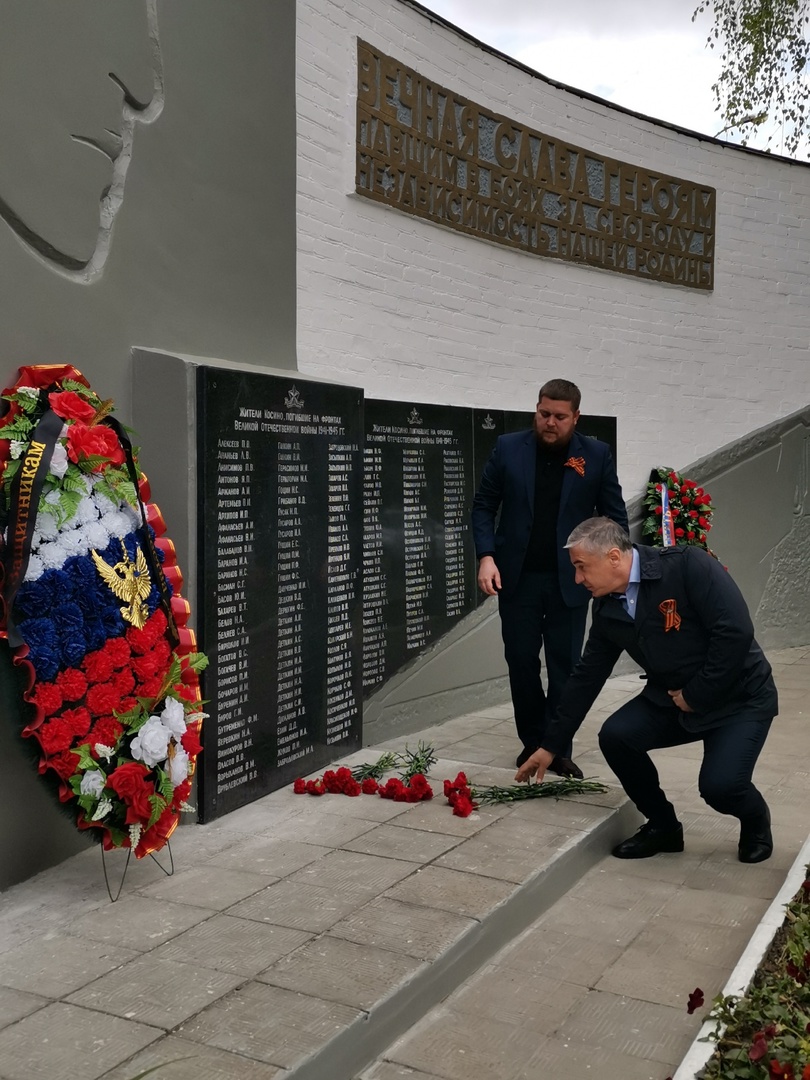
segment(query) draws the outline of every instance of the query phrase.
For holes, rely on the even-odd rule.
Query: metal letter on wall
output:
[[[644,169],[570,144],[495,114],[435,83],[364,42],[358,41],[357,143],[356,192],[370,199],[471,235],[539,255],[705,290],[713,289],[716,192],[713,188]]]

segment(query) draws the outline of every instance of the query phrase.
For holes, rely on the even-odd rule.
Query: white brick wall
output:
[[[483,50],[399,0],[299,0],[297,66],[299,116],[298,229],[298,357],[300,370],[318,377],[356,383],[372,397],[513,409],[532,409],[540,382],[555,375],[571,378],[581,386],[585,411],[618,416],[620,473],[628,499],[638,494],[652,465],[681,466],[810,401],[810,168],[691,137],[556,88]],[[582,147],[717,189],[715,289],[708,293],[530,255],[448,230],[354,195],[356,47],[357,36],[482,106]]]

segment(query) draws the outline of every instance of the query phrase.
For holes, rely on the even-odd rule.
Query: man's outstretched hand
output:
[[[515,775],[515,780],[520,783],[528,782],[533,776],[537,782],[542,781],[546,771],[556,755],[541,748],[533,753],[519,768]]]

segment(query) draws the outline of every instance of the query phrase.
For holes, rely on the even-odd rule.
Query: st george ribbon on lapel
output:
[[[582,457],[575,457],[571,456],[565,461],[564,466],[573,468],[579,475],[584,477],[585,473],[585,459]]]

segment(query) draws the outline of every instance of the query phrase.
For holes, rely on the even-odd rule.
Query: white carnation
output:
[[[78,526],[96,522],[100,516],[98,509],[90,496],[84,496],[80,501],[76,510],[74,519]]]
[[[62,567],[66,557],[65,549],[56,541],[40,545],[38,552],[39,557],[43,565],[44,569],[57,569]]]
[[[57,489],[48,492],[44,497],[45,503],[52,506],[56,506],[60,503],[61,492]]]
[[[40,557],[36,555],[30,555],[25,577],[25,581],[34,581],[39,579],[45,571],[45,566]]]
[[[11,458],[16,460],[22,456],[28,444],[24,441],[16,440],[10,440],[10,454]]]
[[[106,783],[106,777],[101,771],[94,769],[88,770],[83,774],[80,786],[81,794],[89,794],[98,799]]]
[[[28,386],[17,386],[14,392],[18,394],[30,397],[36,399],[39,395],[39,391],[36,387]]]
[[[96,521],[85,526],[82,531],[86,546],[88,552],[91,548],[99,551],[103,551],[109,543],[110,537],[100,522]]]
[[[162,723],[159,717],[151,716],[139,731],[131,743],[131,754],[134,759],[142,761],[151,768],[164,762],[167,756],[171,732]]]
[[[32,546],[36,547],[44,541],[55,540],[58,534],[58,528],[55,516],[47,512],[40,512],[37,517],[36,528],[33,535]]]
[[[131,530],[131,525],[130,521],[124,513],[120,511],[109,511],[102,516],[101,523],[111,536],[122,537],[128,534]]]

